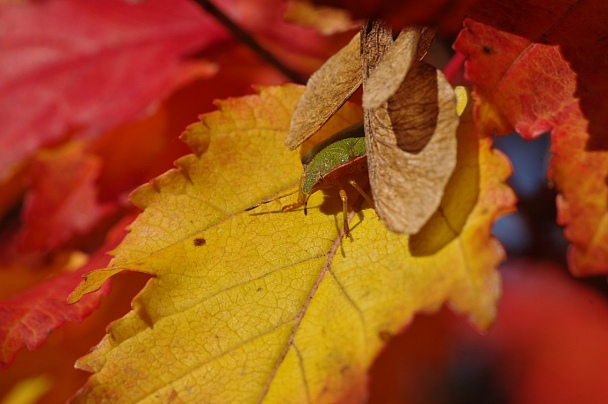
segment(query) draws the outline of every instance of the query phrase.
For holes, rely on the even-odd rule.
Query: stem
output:
[[[447,80],[453,85],[455,84],[453,82],[457,74],[463,66],[466,58],[462,53],[456,52],[445,67],[443,72]]]
[[[247,32],[245,31],[218,8],[209,0],[195,0],[204,10],[210,14],[231,32],[233,36],[256,52],[261,58],[274,67],[280,72],[292,81],[296,83],[304,84],[305,80],[296,72],[286,66],[267,50]]]

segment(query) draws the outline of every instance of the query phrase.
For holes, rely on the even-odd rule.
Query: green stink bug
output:
[[[346,235],[351,235],[347,219],[347,195],[344,189],[345,182],[350,184],[361,194],[372,207],[374,206],[372,200],[354,180],[353,175],[367,172],[367,159],[363,123],[360,122],[341,131],[316,145],[302,157],[303,172],[301,176],[298,191],[298,198],[296,202],[282,207],[283,211],[304,206],[304,213],[307,214],[307,203],[310,196],[319,190],[339,186],[339,192],[343,205],[344,230]],[[276,200],[292,194],[292,193],[264,201],[247,209],[251,210],[262,204]]]
[[[291,118],[290,128],[285,143],[290,150],[294,150],[323,126],[362,84],[363,88],[362,101],[369,183],[374,200],[376,213],[388,230],[401,234],[417,234],[439,208],[449,179],[455,169],[457,158],[457,131],[459,120],[454,90],[442,73],[434,67],[422,61],[432,41],[432,30],[421,27],[406,27],[394,41],[390,26],[385,22],[372,20],[364,23],[358,35],[347,45],[330,58],[320,69],[311,76]]]

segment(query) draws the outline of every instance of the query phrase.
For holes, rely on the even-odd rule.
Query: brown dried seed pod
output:
[[[285,142],[286,146],[291,150],[295,149],[316,132],[327,122],[350,97],[362,83],[360,54],[359,50],[360,44],[359,33],[347,45],[325,62],[323,66],[312,75],[308,81],[305,92],[300,99],[292,116],[289,132]]]

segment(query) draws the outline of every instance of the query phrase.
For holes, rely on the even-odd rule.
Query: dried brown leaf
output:
[[[356,90],[362,83],[361,69],[360,46],[359,33],[347,45],[334,55],[317,71],[311,76],[307,84],[305,92],[299,101],[292,117],[289,132],[285,142],[286,146],[291,150],[295,149],[316,132],[328,121]]]

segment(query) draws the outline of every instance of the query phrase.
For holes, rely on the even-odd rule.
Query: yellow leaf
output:
[[[2,404],[19,404],[38,403],[43,396],[53,387],[53,380],[49,375],[43,374],[38,376],[24,379],[13,386],[8,393],[3,396],[0,402]]]
[[[309,0],[295,0],[287,3],[287,8],[284,15],[285,20],[291,22],[304,26],[316,28],[321,34],[326,36],[347,31],[358,27],[356,23],[351,20],[349,13],[345,10],[333,7],[319,6],[313,6]]]
[[[283,143],[293,111],[303,88],[287,85],[261,89],[259,95],[220,102],[220,111],[203,116],[202,123],[190,127],[183,138],[202,155],[182,157],[177,167],[135,192],[132,199],[143,210],[107,270],[131,269],[155,275],[133,303],[133,311],[110,326],[108,334],[96,348],[77,363],[80,368],[95,372],[75,401],[113,401],[249,403],[360,401],[363,396],[367,369],[389,336],[399,332],[419,310],[434,310],[448,301],[455,310],[465,313],[481,328],[492,323],[501,281],[495,267],[504,255],[499,244],[490,237],[490,226],[497,216],[512,208],[513,196],[503,182],[510,170],[505,158],[492,152],[489,137],[478,141],[467,109],[458,133],[458,162],[439,210],[415,237],[388,232],[370,207],[350,214],[352,239],[341,239],[341,203],[335,192],[317,193],[310,198],[308,216],[300,210],[281,212],[278,200],[248,212],[244,208],[296,187],[301,172],[300,153],[287,151]],[[361,119],[361,110],[348,104],[331,119],[323,130],[336,131]]]

